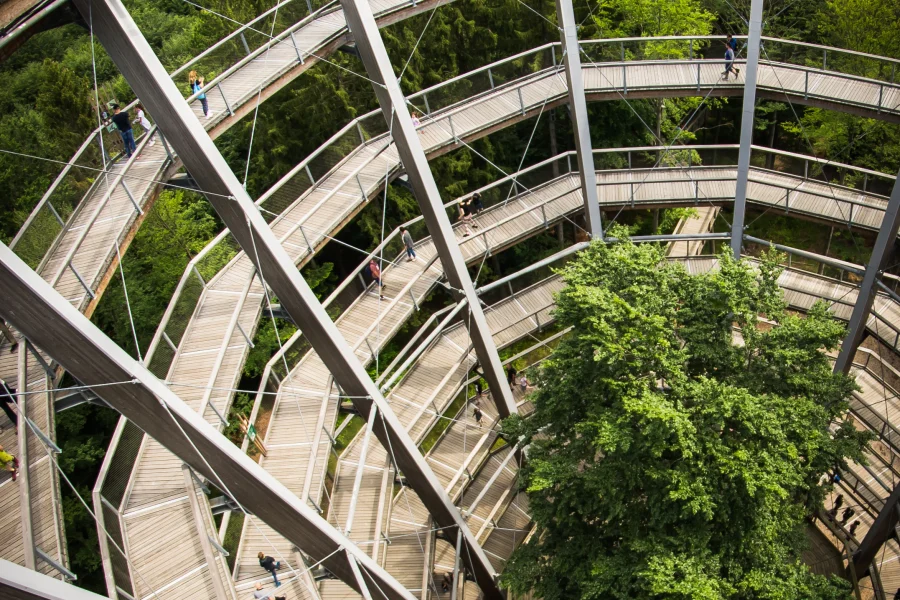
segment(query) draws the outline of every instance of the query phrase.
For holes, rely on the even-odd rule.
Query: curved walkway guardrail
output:
[[[343,186],[356,184],[359,190],[357,205],[371,195],[370,190],[380,185],[384,171],[396,172],[396,165],[391,169],[390,162],[396,163],[396,158],[390,159],[390,145],[379,144],[380,138],[368,138],[365,131],[358,129],[355,133],[364,143],[355,147],[349,152],[341,152],[338,148],[339,166],[343,171],[336,187],[329,193],[319,193],[318,198],[313,198],[322,187],[321,180],[317,180],[304,169],[295,169],[290,177],[282,181],[274,191],[260,200],[264,210],[268,210],[264,201],[274,199],[276,191],[290,189],[287,184],[294,179],[306,180],[307,184],[300,195],[301,201],[312,200],[313,211],[302,213],[300,220],[291,221],[287,215],[273,221],[274,226],[283,228],[285,245],[289,247],[293,244],[301,261],[306,259],[316,247],[325,241],[325,230],[315,228],[314,213],[320,208],[334,204],[327,202],[335,197],[334,191]],[[454,123],[453,114],[461,114],[466,108],[461,103],[453,104],[454,99],[450,85],[459,84],[462,80],[458,79],[445,86],[435,86],[446,92],[447,111],[435,115],[433,107],[430,111],[434,118],[426,121],[423,131],[423,140],[433,153],[451,149],[462,135],[482,135],[504,121],[492,115],[470,128],[459,127],[461,119]],[[527,94],[523,85],[535,83],[536,77],[531,75],[517,87],[505,86],[498,88],[493,81],[494,88],[477,98],[483,109],[488,101],[497,104],[506,104],[517,108],[500,113],[508,118],[523,118],[547,105],[548,94]],[[236,315],[234,331],[240,331],[249,339],[248,331],[254,327],[256,319],[247,324],[243,309],[231,314]],[[220,346],[220,365],[234,360],[225,356],[233,351],[242,353],[247,341],[240,344],[227,344]],[[339,224],[350,217],[357,208],[352,207],[342,211],[336,221],[332,218],[330,222]],[[500,65],[493,65],[480,70],[491,80],[499,70]],[[161,328],[161,332],[153,342],[158,347],[164,338],[165,328]],[[291,194],[287,193],[283,196],[288,199],[285,203],[296,209],[299,203],[290,201]],[[520,98],[518,103],[507,102],[511,94]],[[231,267],[236,268],[241,264],[241,259],[231,262]],[[424,102],[427,94],[437,91],[433,89],[421,93]],[[170,345],[173,355],[178,347],[178,342]],[[208,399],[201,405],[217,407],[215,403],[209,404]],[[171,307],[170,314],[175,314],[176,301]],[[217,282],[224,284],[226,277],[220,276]],[[335,175],[341,169],[333,169],[330,175]],[[243,285],[234,290],[241,294]],[[180,289],[187,289],[187,278],[184,284]],[[294,236],[296,243],[289,240],[289,236]],[[375,167],[370,171],[366,171],[365,167]],[[217,369],[211,376],[218,377]],[[204,256],[210,257],[214,253],[210,252]],[[346,129],[343,135],[351,135]],[[243,362],[238,356],[237,363]],[[310,240],[311,236],[319,239]]]

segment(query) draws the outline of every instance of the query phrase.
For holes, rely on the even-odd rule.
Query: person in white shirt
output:
[[[264,590],[261,583],[257,582],[255,585],[255,591],[253,592],[253,596],[255,600],[268,600],[273,598],[276,600],[286,600],[286,596],[275,596],[273,590]]]
[[[152,126],[150,122],[146,117],[144,109],[140,103],[138,103],[135,108],[136,112],[136,118],[132,123],[139,123],[146,133],[150,134],[149,133]],[[147,145],[151,146],[155,144],[155,139],[151,138]]]

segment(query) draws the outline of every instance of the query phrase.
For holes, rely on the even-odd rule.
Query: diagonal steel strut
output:
[[[383,446],[392,448],[399,468],[438,524],[464,536],[466,562],[485,594],[491,598],[500,598],[492,565],[406,430],[283,248],[167,73],[120,0],[75,0],[76,5],[168,140],[243,250],[262,274],[291,318],[300,328],[346,395],[350,397],[360,414],[367,418],[372,407],[377,407],[383,418],[376,420],[374,432]],[[500,365],[495,350],[494,359]]]

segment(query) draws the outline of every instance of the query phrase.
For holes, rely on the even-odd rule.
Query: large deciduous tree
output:
[[[800,561],[806,516],[821,503],[827,488],[823,474],[850,459],[861,461],[868,438],[844,418],[854,381],[833,371],[825,352],[837,347],[844,329],[819,302],[803,317],[787,312],[777,281],[780,272],[774,255],[767,255],[757,264],[736,261],[724,253],[712,273],[690,276],[681,264],[667,263],[660,247],[625,242],[613,244],[595,243],[561,271],[568,286],[559,294],[556,316],[563,326],[575,326],[539,372],[534,415],[525,421],[513,416],[503,424],[507,435],[529,444],[521,475],[538,529],[531,542],[517,552],[502,578],[516,592],[531,590],[546,600],[566,598],[848,598],[848,583],[815,575]]]

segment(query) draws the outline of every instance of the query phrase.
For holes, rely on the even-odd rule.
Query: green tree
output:
[[[850,377],[834,373],[823,350],[834,350],[845,328],[831,318],[824,304],[816,304],[804,318],[788,313],[776,281],[780,271],[774,254],[766,255],[757,268],[722,254],[716,272],[690,277],[682,265],[665,262],[662,248],[625,242],[612,245],[596,243],[561,271],[568,286],[559,294],[556,315],[562,326],[578,326],[559,345],[539,374],[533,416],[525,422],[514,416],[504,423],[505,435],[529,445],[521,476],[539,532],[517,552],[503,576],[505,584],[517,592],[531,590],[546,600],[569,598],[849,598],[847,583],[812,574],[799,560],[806,514],[821,504],[826,488],[822,474],[850,459],[861,461],[868,438],[843,419],[854,384]],[[733,326],[740,327],[742,342],[735,343]],[[761,315],[777,326],[762,326]]]

